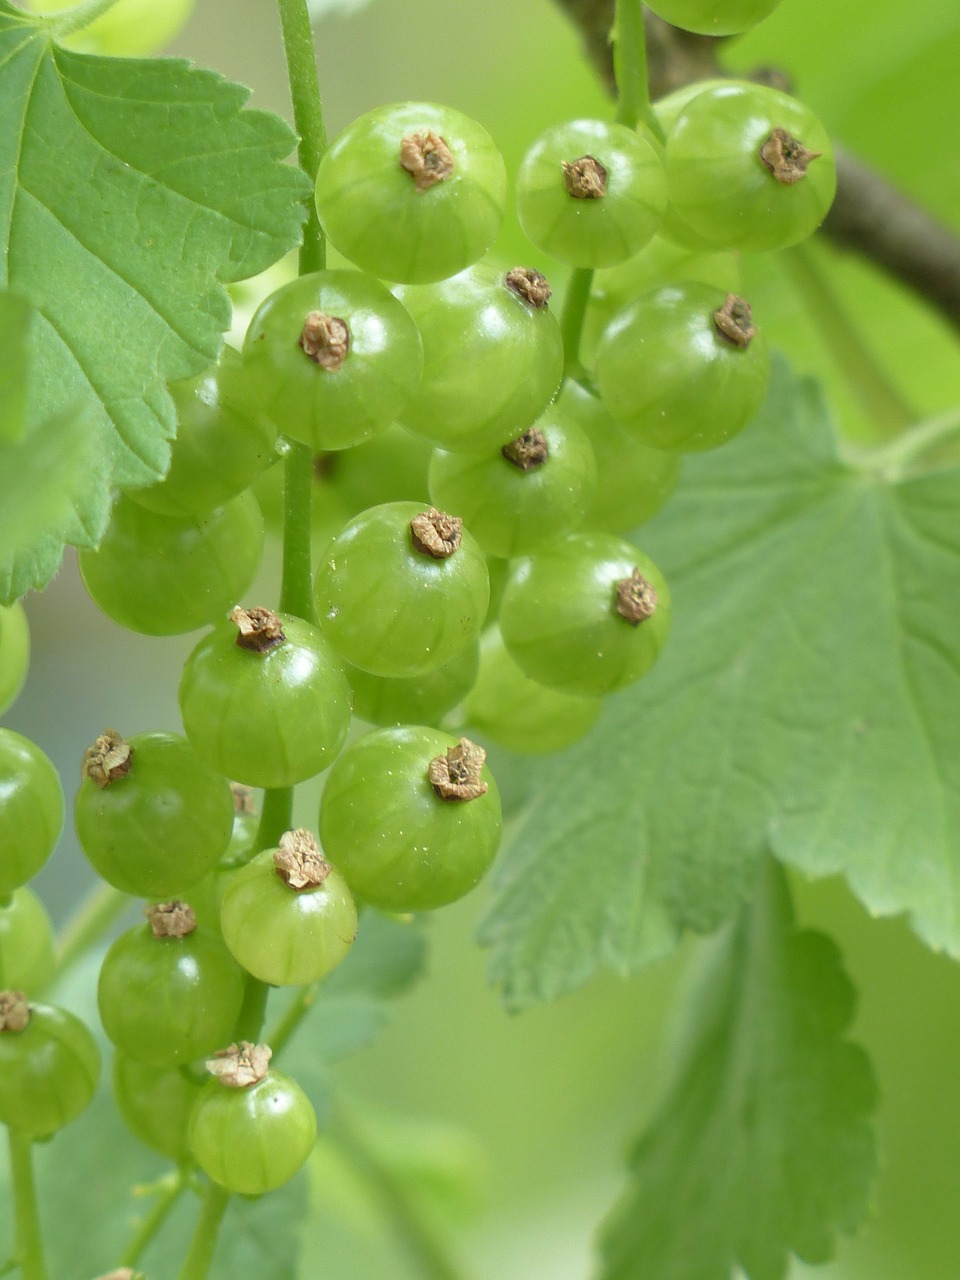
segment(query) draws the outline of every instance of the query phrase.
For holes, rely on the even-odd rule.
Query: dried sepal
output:
[[[629,577],[619,580],[616,584],[616,612],[633,626],[637,626],[655,614],[657,603],[657,593],[652,584],[644,577],[636,566]]]
[[[119,732],[113,729],[109,729],[97,737],[95,743],[86,749],[83,756],[81,770],[82,779],[90,778],[99,789],[104,789],[113,782],[125,776],[130,770],[132,764],[133,750]]]
[[[238,634],[236,642],[239,647],[258,653],[266,653],[284,643],[286,638],[278,614],[264,607],[256,606],[247,609],[237,606],[229,615],[230,620],[237,626]]]
[[[458,551],[462,538],[463,522],[461,518],[449,515],[432,507],[413,518],[410,523],[411,539],[416,550],[435,559],[446,559]]]
[[[775,127],[760,149],[759,154],[761,159],[776,180],[783,185],[795,185],[805,178],[810,162],[821,157],[822,153],[813,152],[806,148],[803,143],[791,135],[781,127]]]
[[[564,187],[571,196],[578,199],[599,199],[605,196],[607,188],[607,168],[595,157],[588,154],[570,162],[562,161],[562,172]]]
[[[540,272],[531,268],[516,267],[505,273],[504,280],[505,285],[526,303],[536,310],[545,307],[553,293],[546,277]]]
[[[194,911],[187,903],[180,900],[172,900],[167,902],[148,905],[143,909],[154,937],[159,939],[168,938],[184,938],[197,929],[197,921]]]
[[[299,343],[300,347],[311,360],[328,372],[337,372],[342,366],[350,350],[350,332],[346,321],[340,317],[328,315],[319,311],[311,311],[305,319]]]
[[[756,335],[757,329],[753,323],[751,307],[744,299],[730,292],[726,298],[724,304],[713,313],[714,326],[722,336],[739,347],[745,349]]]
[[[465,737],[461,737],[457,745],[448,749],[446,753],[431,760],[428,769],[428,779],[434,791],[441,799],[449,801],[469,801],[483,796],[488,791],[488,784],[482,780],[481,773],[486,757],[485,750]]]
[[[455,171],[455,162],[451,151],[445,140],[432,130],[422,130],[406,136],[402,139],[400,147],[400,164],[413,178],[414,186],[417,191],[424,191],[450,177]]]
[[[309,830],[301,828],[285,832],[281,837],[278,848],[274,851],[273,860],[276,872],[288,887],[297,891],[309,890],[321,886],[333,870],[324,857],[316,839]]]
[[[504,445],[501,450],[502,456],[523,472],[528,472],[541,466],[549,457],[549,448],[547,439],[543,432],[533,426],[517,438]]]
[[[240,783],[230,782],[230,788],[233,799],[235,815],[252,815],[256,812],[253,800],[253,789]]]
[[[30,1010],[27,995],[22,991],[0,990],[0,1032],[20,1032],[26,1029],[30,1021]]]
[[[216,1052],[214,1056],[205,1062],[206,1070],[228,1088],[246,1088],[264,1079],[268,1072],[272,1051],[269,1046],[242,1040]]]

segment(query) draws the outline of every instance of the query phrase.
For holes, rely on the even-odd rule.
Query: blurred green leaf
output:
[[[823,1263],[834,1253],[836,1231],[852,1232],[865,1217],[877,1161],[869,1116],[877,1102],[870,1062],[859,1048],[843,1039],[853,1015],[855,997],[833,943],[823,934],[797,930],[783,872],[769,862],[755,898],[715,945],[695,996],[684,1011],[683,1040],[667,1091],[644,1135],[630,1154],[631,1184],[601,1232],[602,1280],[729,1280],[736,1265],[749,1280],[783,1280],[791,1253],[809,1263]]]
[[[311,19],[315,22],[319,21],[328,16],[335,15],[344,15],[354,13],[368,6],[373,0],[307,0]]]
[[[643,547],[664,569],[674,595],[674,632],[654,673],[613,700],[595,730],[583,743],[527,775],[533,799],[500,864],[481,940],[493,948],[490,974],[514,1009],[568,991],[602,965],[630,973],[673,948],[683,929],[714,929],[751,890],[759,856],[766,847],[813,875],[842,871],[861,900],[875,913],[909,912],[917,932],[931,945],[960,954],[960,472],[952,468],[900,483],[842,460],[816,386],[797,381],[778,365],[769,401],[755,425],[721,450],[688,460],[684,482],[666,509],[644,532]]]
[[[144,485],[164,474],[176,421],[165,383],[197,373],[216,359],[231,312],[223,284],[262,271],[297,242],[309,185],[301,171],[282,162],[296,139],[277,116],[243,110],[249,90],[181,61],[101,58],[70,52],[52,44],[49,33],[0,0],[0,210],[0,285],[19,289],[32,301],[40,316],[29,342],[30,365],[36,370],[38,420],[46,421],[77,413],[106,435],[118,487]]]

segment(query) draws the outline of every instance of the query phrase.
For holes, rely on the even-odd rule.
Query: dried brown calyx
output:
[[[0,991],[0,1032],[19,1032],[26,1029],[30,1021],[30,1011],[27,996],[23,991]]]
[[[750,305],[742,298],[730,292],[722,306],[713,313],[713,320],[716,328],[720,334],[738,347],[747,348],[758,330],[753,323]]]
[[[536,309],[546,307],[552,292],[546,277],[541,273],[531,268],[518,267],[507,272],[504,277],[504,283],[526,303]]]
[[[657,594],[651,583],[643,577],[639,569],[635,567],[629,577],[616,582],[616,612],[633,626],[637,626],[655,614],[657,603]]]
[[[229,614],[230,620],[238,627],[237,646],[260,654],[268,652],[284,643],[286,638],[278,615],[269,609],[258,606],[247,609],[238,606]]]
[[[95,743],[85,750],[82,761],[81,774],[83,779],[90,778],[99,788],[104,789],[113,782],[127,775],[132,765],[133,750],[130,746],[116,730],[108,729],[96,739]]]
[[[463,522],[461,518],[449,515],[432,507],[413,518],[410,523],[411,539],[416,550],[435,559],[446,559],[458,551],[462,538]]]
[[[463,736],[456,746],[448,749],[446,753],[431,760],[428,769],[428,779],[434,791],[441,799],[449,801],[469,801],[483,796],[488,791],[488,784],[480,778],[486,755],[485,750]]]
[[[267,1045],[241,1041],[216,1052],[213,1058],[207,1060],[205,1064],[207,1071],[227,1087],[238,1088],[248,1087],[264,1079],[268,1072],[272,1051]]]
[[[549,445],[543,432],[536,428],[530,428],[519,437],[503,446],[501,450],[502,456],[521,471],[528,472],[541,466],[549,457]]]
[[[233,799],[235,815],[251,815],[255,813],[252,788],[235,782],[230,782],[230,788]]]
[[[197,920],[193,910],[185,901],[173,900],[168,902],[149,905],[143,909],[154,937],[159,939],[170,938],[184,938],[197,929]]]
[[[788,186],[797,184],[806,176],[809,164],[823,154],[808,150],[803,143],[778,126],[771,133],[761,147],[759,153],[762,160],[777,181]]]
[[[339,317],[333,316],[317,311],[311,311],[305,319],[299,343],[300,347],[309,358],[328,372],[336,372],[341,368],[350,350],[350,332],[346,321]]]
[[[576,160],[562,163],[563,182],[566,190],[572,197],[579,199],[599,199],[605,196],[607,188],[607,169],[599,160],[591,155],[584,155]]]
[[[276,872],[288,887],[297,891],[311,890],[323,884],[332,869],[324,857],[318,844],[311,832],[303,828],[288,831],[281,836],[279,846],[272,856]]]
[[[423,130],[403,137],[400,146],[400,165],[412,176],[415,190],[424,191],[450,177],[456,171],[452,153],[445,140],[432,130]]]

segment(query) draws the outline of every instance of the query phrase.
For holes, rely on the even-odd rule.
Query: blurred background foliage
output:
[[[465,1276],[565,1280],[589,1275],[592,1230],[620,1189],[622,1153],[654,1103],[670,1013],[679,998],[689,950],[628,983],[605,977],[555,1005],[510,1019],[484,981],[484,959],[471,940],[484,888],[431,921],[428,978],[400,1004],[385,1035],[337,1069],[344,1092],[369,1111],[370,1141],[407,1169],[428,1214],[447,1206]],[[862,998],[855,1034],[873,1058],[884,1093],[879,1124],[884,1163],[873,1224],[819,1275],[842,1280],[956,1280],[960,1182],[960,976],[955,965],[927,952],[900,921],[871,921],[839,882],[796,886],[800,916],[836,937]],[[336,4],[317,22],[317,48],[330,134],[375,105],[408,98],[442,101],[479,118],[497,140],[512,171],[535,134],[566,117],[610,114],[611,107],[581,55],[579,38],[549,0],[376,0],[365,6]],[[960,231],[960,183],[955,80],[960,58],[960,7],[948,0],[785,0],[772,18],[725,50],[727,66],[743,71],[764,63],[783,67],[835,136]],[[121,632],[95,612],[69,562],[48,593],[27,601],[33,632],[33,667],[27,689],[4,722],[36,739],[62,771],[69,795],[84,746],[108,724],[126,733],[179,728],[175,693],[180,665],[196,637],[157,640]],[[950,408],[960,389],[960,346],[947,324],[855,258],[820,245],[817,259],[841,308],[918,419]],[[313,1170],[315,1256],[323,1256],[325,1280],[402,1280],[413,1275],[380,1208],[333,1148],[323,1148]],[[253,105],[289,114],[275,9],[270,0],[199,0],[195,16],[171,49],[253,87]],[[870,430],[840,359],[817,334],[805,294],[781,264],[768,258],[750,265],[747,292],[774,346],[825,383],[841,423],[854,436]],[[69,833],[39,885],[59,917],[66,915],[90,879]],[[547,268],[511,221],[497,249],[508,258]],[[273,599],[279,555],[272,546],[255,596]],[[307,787],[297,817],[312,826],[316,794]]]

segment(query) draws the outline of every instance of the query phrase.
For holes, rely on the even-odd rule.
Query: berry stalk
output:
[[[207,1280],[217,1241],[219,1229],[230,1200],[230,1193],[217,1185],[210,1182],[204,1194],[200,1214],[188,1254],[179,1273],[178,1280]]]
[[[177,1203],[187,1188],[187,1170],[179,1169],[174,1173],[165,1177],[156,1186],[158,1191],[155,1202],[136,1231],[120,1262],[121,1267],[135,1268],[147,1247],[159,1233]]]
[[[299,136],[298,157],[300,165],[311,181],[315,181],[320,162],[327,148],[327,139],[311,24],[305,0],[278,0],[278,5],[296,130]],[[300,253],[300,274],[321,270],[326,267],[326,241],[314,203],[311,198]]]
[[[576,268],[572,273],[566,288],[560,322],[563,341],[565,379],[576,378],[583,372],[579,357],[579,348],[593,281],[594,271],[590,268]]]
[[[647,127],[660,141],[664,141],[663,131],[651,106],[642,0],[617,0],[612,37],[615,79],[618,93],[617,122],[633,129],[641,124]]]
[[[11,1178],[14,1207],[16,1253],[22,1280],[49,1280],[44,1258],[32,1158],[32,1142],[29,1137],[8,1127]]]

